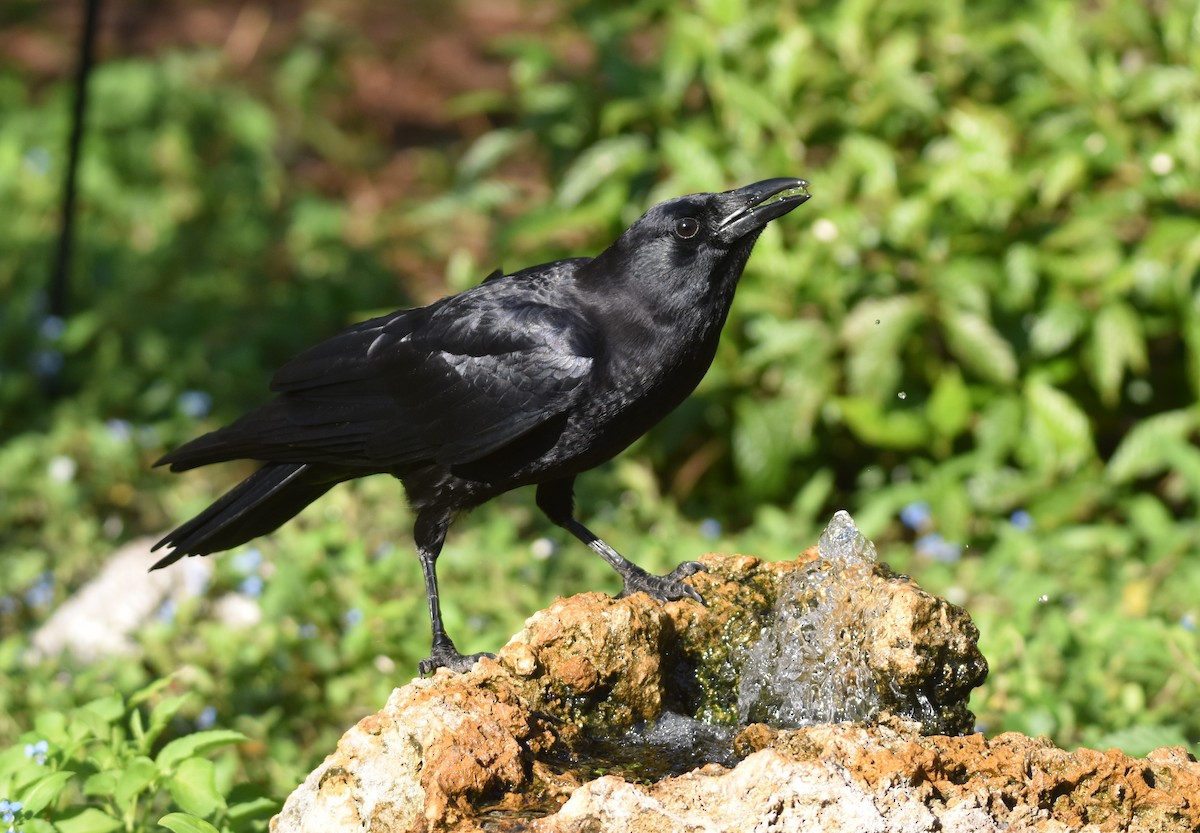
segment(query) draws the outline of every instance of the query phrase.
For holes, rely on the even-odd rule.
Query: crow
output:
[[[573,489],[576,476],[614,457],[672,411],[694,390],[711,364],[741,273],[764,226],[809,199],[806,180],[776,177],[726,192],[687,195],[655,205],[598,255],[551,262],[504,275],[498,271],[477,286],[424,307],[399,311],[359,323],[289,360],[270,381],[277,397],[226,426],[189,442],[156,461],[176,471],[242,458],[264,464],[254,473],[154,546],[170,550],[151,569],[162,568],[184,557],[226,550],[276,529],[339,482],[382,472],[400,479],[415,515],[414,539],[424,579],[432,632],[431,654],[418,665],[422,676],[442,667],[465,672],[484,654],[461,655],[443,627],[435,563],[455,515],[520,486],[535,485],[538,508],[606,560],[624,580],[622,596],[642,591],[661,601],[701,597],[684,579],[703,568],[689,561],[665,576],[652,575],[626,559],[575,519]]]

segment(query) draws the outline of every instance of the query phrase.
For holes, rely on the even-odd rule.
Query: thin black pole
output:
[[[85,13],[78,64],[75,76],[75,91],[61,211],[58,244],[50,280],[48,310],[51,315],[64,319],[69,308],[70,285],[70,267],[74,233],[74,220],[77,184],[77,172],[84,131],[88,94],[88,81],[94,61],[94,48],[98,23],[100,0],[84,0]]]

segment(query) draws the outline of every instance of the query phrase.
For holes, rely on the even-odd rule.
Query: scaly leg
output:
[[[624,585],[618,599],[639,592],[645,592],[659,601],[665,601],[690,598],[703,603],[703,599],[695,589],[681,580],[705,569],[699,562],[691,561],[682,563],[672,572],[664,576],[650,574],[627,559],[589,530],[573,516],[573,478],[539,485],[536,495],[537,504],[553,522],[569,531],[603,558],[622,578]]]
[[[450,513],[436,510],[424,510],[417,515],[414,531],[414,535],[425,583],[432,633],[432,644],[430,656],[420,661],[418,669],[422,676],[432,674],[438,667],[444,667],[456,672],[468,672],[481,657],[494,657],[493,654],[484,653],[461,655],[445,630],[440,609],[436,569],[436,561],[443,545],[450,521]]]

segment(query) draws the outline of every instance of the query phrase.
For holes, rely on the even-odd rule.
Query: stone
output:
[[[752,753],[732,769],[707,768],[645,786],[610,775],[578,787],[558,812],[529,822],[527,828],[490,825],[492,831],[527,829],[539,833],[656,833],[675,831],[856,831],[971,833],[978,831],[1132,831],[1136,833],[1180,833],[1200,829],[1200,765],[1182,749],[1159,750],[1140,760],[1114,750],[1065,752],[1046,741],[1011,733],[989,740],[978,734],[964,737],[924,736],[902,721],[889,726],[829,725],[780,732],[767,748]]]
[[[853,555],[814,548],[790,563],[770,563],[746,556],[705,555],[706,571],[689,579],[706,600],[660,603],[641,593],[619,600],[592,592],[559,601],[531,617],[494,660],[483,659],[467,674],[438,673],[395,690],[384,709],[348,731],[333,754],[294,792],[272,824],[272,831],[433,830],[515,818],[574,819],[600,795],[638,795],[643,786],[616,776],[590,780],[597,770],[618,771],[645,781],[700,768],[694,784],[713,786],[753,760],[731,783],[760,778],[753,767],[782,772],[792,765],[765,747],[784,729],[812,722],[802,706],[794,714],[772,713],[774,726],[737,732],[743,674],[772,677],[778,654],[795,670],[814,657],[832,669],[853,653],[854,661],[838,679],[864,680],[871,707],[848,712],[835,702],[818,715],[827,720],[870,719],[885,713],[899,713],[916,732],[965,731],[974,723],[966,699],[987,673],[975,643],[978,634],[966,614],[875,563],[873,552]],[[792,655],[785,643],[805,637],[821,643],[819,654]],[[854,546],[863,544],[847,515],[830,526]],[[822,770],[823,786],[796,787],[819,795],[845,779]],[[770,633],[778,645],[754,659],[755,652]],[[794,611],[815,606],[823,612],[814,618]],[[703,767],[714,759],[737,768]]]
[[[31,640],[33,657],[46,658],[68,653],[80,662],[88,663],[107,656],[136,656],[140,651],[132,635],[155,617],[167,602],[178,602],[202,593],[208,582],[213,566],[205,559],[195,558],[185,559],[179,569],[147,572],[154,559],[150,551],[155,539],[141,538],[131,541],[113,554],[99,574],[63,603],[34,634]],[[121,605],[113,604],[113,599],[121,599]]]
[[[1010,733],[989,739],[973,732],[967,696],[987,673],[968,614],[887,570],[847,517],[838,516],[817,547],[788,563],[769,563],[747,556],[704,556],[707,572],[689,578],[706,600],[659,603],[640,593],[620,600],[592,592],[560,601],[534,615],[499,653],[463,675],[443,671],[395,690],[382,711],[360,721],[294,793],[271,823],[272,833],[398,833],[402,831],[490,831],[494,833],[647,833],[745,830],[766,833],[863,831],[969,833],[1006,830],[1177,833],[1200,831],[1200,765],[1182,748],[1159,749],[1139,760],[1115,750],[1060,750],[1046,740]]]

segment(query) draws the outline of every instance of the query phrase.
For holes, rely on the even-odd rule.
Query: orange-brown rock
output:
[[[704,556],[708,571],[691,578],[707,602],[656,602],[641,594],[618,600],[594,592],[560,600],[533,616],[494,660],[483,660],[468,674],[439,673],[396,690],[382,711],[361,721],[342,738],[336,751],[296,790],[272,824],[273,831],[394,831],[472,828],[486,807],[497,824],[510,814],[550,819],[569,796],[577,809],[596,770],[615,770],[611,763],[593,760],[571,770],[568,759],[606,739],[617,745],[633,727],[653,724],[669,710],[696,741],[695,755],[722,732],[689,716],[727,725],[727,739],[737,718],[740,674],[750,650],[789,604],[809,605],[808,592],[838,599],[831,661],[853,649],[863,656],[862,673],[877,679],[881,673],[925,689],[954,676],[947,666],[969,684],[942,687],[938,706],[969,717],[965,698],[986,667],[975,645],[976,631],[962,612],[867,562],[854,580],[823,565],[812,550],[791,563],[769,563],[745,556]],[[745,733],[738,749],[750,753],[776,730]],[[703,783],[715,786],[723,769],[710,767]],[[798,575],[804,578],[803,590],[781,590]],[[874,642],[869,653],[845,640]],[[737,756],[730,750],[720,758],[732,762]]]
[[[821,831],[825,833],[860,831],[975,833],[982,831],[1128,831],[1132,833],[1183,833],[1200,830],[1200,765],[1181,748],[1160,749],[1139,760],[1114,750],[1065,752],[1046,741],[1009,733],[990,740],[978,734],[963,737],[923,736],[912,726],[897,722],[891,726],[826,725],[775,733],[754,729],[744,733],[769,744],[729,770],[713,766],[647,786],[608,776],[579,787],[558,813],[538,819],[528,826],[490,826],[495,831],[526,829],[543,833],[662,833],[666,831],[720,830]]]
[[[643,595],[614,600],[595,592],[563,600],[534,615],[494,660],[483,660],[468,674],[439,673],[396,690],[383,710],[348,730],[332,755],[294,792],[270,827],[274,833],[315,833],[477,830],[552,833],[657,833],[661,831],[917,831],[1082,830],[1163,833],[1200,830],[1200,766],[1182,750],[1160,750],[1139,761],[1117,752],[1059,751],[1046,741],[1009,734],[998,737],[930,735],[940,725],[969,725],[965,699],[986,668],[975,646],[976,631],[965,613],[874,565],[839,574],[810,551],[791,563],[769,563],[745,556],[705,556],[708,572],[691,578],[707,601],[660,604]],[[927,704],[907,717],[875,714],[870,722],[792,728],[753,724],[725,734],[727,768],[702,760],[651,777],[623,738],[632,727],[655,723],[666,708],[703,749],[696,717],[729,724],[737,717],[741,669],[774,617],[793,617],[792,602],[804,610],[823,609],[836,638],[826,646],[831,667],[853,654],[852,675],[890,684],[895,705],[917,700]],[[623,763],[574,757],[606,738],[626,755]],[[792,639],[786,627],[775,638]]]

